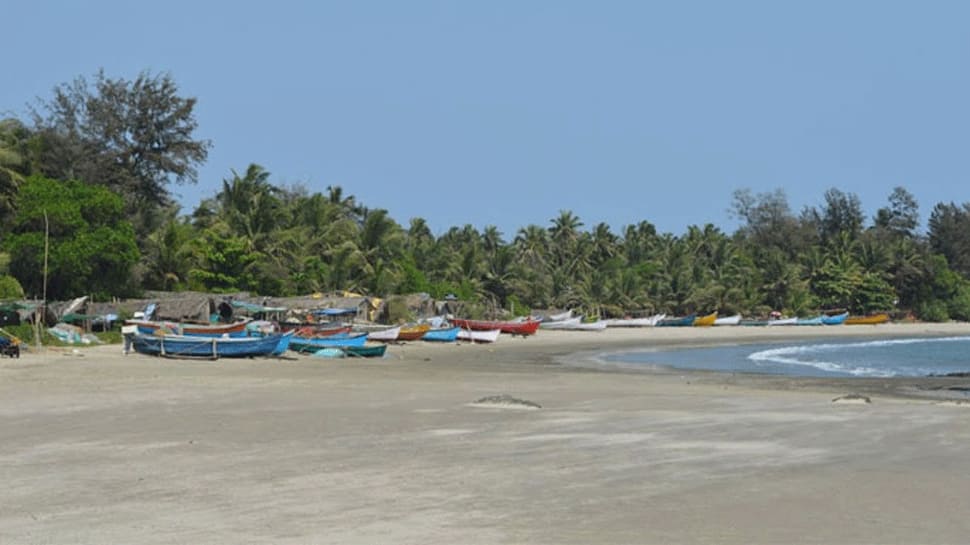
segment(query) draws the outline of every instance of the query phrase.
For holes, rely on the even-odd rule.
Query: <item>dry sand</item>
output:
[[[320,360],[302,356],[279,360],[176,361],[121,354],[118,346],[27,355],[20,360],[0,359],[0,544],[205,543],[341,544],[654,543],[967,543],[970,531],[970,406],[961,402],[970,379],[826,380],[657,370],[645,373],[601,365],[595,353],[637,347],[785,340],[810,336],[970,335],[970,326],[964,324],[823,328],[764,328],[608,330],[602,333],[541,332],[531,339],[504,338],[494,345],[393,345],[381,360]],[[474,404],[481,398],[504,394],[539,404],[542,408],[516,411],[516,404]],[[832,399],[854,392],[869,396],[871,404],[838,404]]]

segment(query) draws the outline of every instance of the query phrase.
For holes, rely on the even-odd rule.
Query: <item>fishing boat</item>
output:
[[[499,329],[489,330],[476,330],[460,329],[457,335],[458,340],[470,341],[480,343],[491,343],[497,341],[501,332]]]
[[[818,326],[823,325],[824,316],[820,315],[812,318],[799,318],[795,325],[804,326]]]
[[[527,320],[519,322],[515,321],[490,321],[459,319],[451,319],[451,323],[455,326],[468,330],[486,331],[491,330],[499,330],[503,333],[526,336],[535,334],[540,324],[539,320]]]
[[[154,335],[160,332],[183,336],[202,337],[247,337],[246,327],[249,321],[248,319],[229,324],[195,324],[176,322],[160,322],[156,321],[132,319],[125,321],[125,325],[137,326],[138,332],[147,335]]]
[[[582,322],[572,327],[568,330],[585,331],[602,331],[607,328],[607,324],[605,320],[598,320],[591,322]]]
[[[848,312],[844,312],[837,315],[827,316],[823,316],[822,320],[823,324],[828,325],[840,325],[844,323],[849,316]]]
[[[559,313],[550,315],[545,317],[542,321],[549,322],[559,322],[567,320],[573,318],[573,312],[571,309],[564,312]]]
[[[426,332],[422,338],[422,340],[436,342],[455,342],[461,329],[457,327],[450,327],[452,328],[432,329]]]
[[[692,325],[696,327],[706,327],[714,325],[718,315],[716,311],[712,313],[704,316],[697,317],[694,321]]]
[[[656,327],[688,327],[693,325],[696,318],[696,314],[690,314],[690,315],[678,318],[666,318],[657,322]]]
[[[339,348],[349,346],[364,346],[367,339],[367,333],[354,334],[356,335],[340,334],[322,338],[314,338],[294,337],[290,342],[289,349],[300,353],[315,352],[323,348]]]
[[[421,339],[431,328],[430,324],[424,323],[426,324],[420,324],[409,326],[405,326],[400,328],[396,341],[411,341]]]
[[[655,314],[651,316],[640,318],[632,318],[610,319],[605,320],[607,327],[649,327],[656,326],[659,321],[666,318],[666,314]]]
[[[766,325],[771,326],[782,326],[797,325],[798,321],[798,317],[793,317],[789,318],[781,318],[770,320],[768,320]]]
[[[374,357],[383,357],[387,349],[387,344],[378,344],[380,345],[364,346],[346,346],[338,347],[349,357],[363,357],[367,358]]]
[[[721,318],[717,318],[714,323],[715,326],[735,326],[741,324],[742,314],[737,314]]]
[[[890,318],[888,314],[884,313],[868,316],[850,316],[845,319],[843,323],[846,325],[875,325],[889,322]]]
[[[540,324],[540,329],[569,329],[577,325],[582,321],[582,317],[574,317],[556,321],[547,321],[543,320]]]
[[[208,337],[177,335],[148,335],[137,332],[130,335],[131,343],[134,350],[140,353],[167,357],[202,358],[216,359],[224,357],[248,357],[273,355],[279,349],[284,338],[292,340],[293,333],[275,334],[259,337]]]
[[[391,342],[396,341],[401,331],[401,326],[398,326],[378,331],[369,332],[367,335],[368,340],[384,342]]]

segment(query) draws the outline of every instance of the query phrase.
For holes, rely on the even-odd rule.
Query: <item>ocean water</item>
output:
[[[669,366],[673,368],[823,377],[868,377],[923,376],[966,372],[970,374],[970,336],[939,338],[916,338],[839,341],[818,341],[776,344],[741,345],[662,351],[640,351],[609,355],[607,361],[633,365],[644,364]]]

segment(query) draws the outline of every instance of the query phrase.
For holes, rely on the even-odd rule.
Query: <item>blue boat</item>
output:
[[[294,337],[289,344],[289,349],[298,352],[304,353],[308,352],[312,353],[324,348],[336,348],[352,346],[363,347],[367,339],[367,333],[361,333],[352,335],[340,334],[319,338]]]
[[[443,342],[456,342],[458,334],[462,329],[458,327],[451,327],[453,328],[439,329],[431,329],[421,338],[426,341]]]
[[[670,318],[661,320],[655,325],[658,327],[688,327],[693,325],[696,318],[696,314],[691,314],[681,318]]]
[[[133,349],[140,353],[168,357],[203,358],[216,359],[224,357],[242,357],[269,356],[275,354],[281,345],[293,335],[278,334],[261,337],[246,337],[242,338],[230,337],[198,337],[178,335],[147,335],[135,333],[130,335]]]
[[[824,317],[820,315],[813,318],[799,318],[795,325],[811,326],[823,325],[823,321]]]
[[[849,315],[848,311],[840,314],[832,316],[823,316],[822,319],[823,324],[828,325],[839,325],[843,324]]]

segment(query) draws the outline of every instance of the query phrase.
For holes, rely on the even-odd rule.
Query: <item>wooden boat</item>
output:
[[[380,345],[364,346],[346,346],[338,347],[349,357],[383,357],[387,349],[387,344],[378,344]]]
[[[796,325],[803,326],[818,326],[823,325],[823,320],[824,316],[820,315],[812,318],[799,318],[796,323]]]
[[[656,327],[688,327],[693,325],[696,318],[696,314],[691,314],[687,316],[679,318],[666,318],[657,322]]]
[[[782,326],[795,325],[799,322],[797,317],[792,317],[790,318],[781,318],[772,320],[768,320],[766,325],[771,326]]]
[[[200,358],[218,359],[224,357],[248,357],[272,355],[278,350],[284,337],[291,340],[293,333],[267,335],[263,337],[208,337],[177,335],[148,335],[138,332],[130,334],[132,346],[139,353],[169,357]]]
[[[583,317],[574,317],[556,321],[543,321],[539,324],[541,329],[569,329],[581,323]]]
[[[456,342],[460,328],[456,327],[450,327],[452,328],[431,329],[424,334],[421,340],[436,342]]]
[[[346,325],[341,326],[330,326],[326,327],[314,326],[305,326],[295,329],[296,335],[301,337],[312,338],[321,338],[336,335],[350,333],[353,327]]]
[[[559,322],[567,320],[573,318],[573,310],[567,310],[567,311],[560,313],[547,316],[542,320],[545,322]]]
[[[364,346],[367,339],[367,334],[361,333],[356,335],[340,334],[322,338],[314,338],[294,337],[290,342],[289,349],[300,353],[315,352],[323,348],[337,348],[349,346]]]
[[[846,325],[875,325],[890,322],[889,314],[883,313],[870,316],[850,316],[845,319],[843,323]]]
[[[848,311],[840,314],[831,316],[823,316],[822,319],[823,324],[828,325],[839,325],[843,324],[848,317]]]
[[[692,325],[698,327],[706,327],[714,325],[718,315],[716,311],[712,313],[704,316],[697,317],[694,321]]]
[[[611,319],[605,320],[607,327],[649,327],[656,326],[659,321],[666,318],[666,314],[656,314],[651,316],[642,318],[633,318]]]
[[[736,315],[721,318],[717,318],[714,323],[715,326],[735,326],[740,324],[742,318],[742,314],[734,314]]]
[[[246,327],[249,320],[240,321],[230,324],[192,324],[176,322],[161,322],[146,320],[125,320],[125,325],[136,325],[140,334],[153,335],[161,332],[184,336],[211,337],[243,337],[247,336]]]
[[[421,339],[431,328],[430,324],[420,324],[416,325],[410,326],[400,328],[396,341],[411,341]]]
[[[476,330],[460,329],[457,335],[458,340],[468,341],[482,343],[491,343],[496,341],[501,333],[501,330],[497,329],[491,330]]]
[[[485,331],[498,329],[503,333],[526,336],[535,334],[540,324],[539,320],[527,320],[519,322],[515,321],[490,321],[459,319],[451,319],[452,324],[467,330]]]
[[[401,326],[397,326],[379,331],[368,332],[367,337],[369,341],[392,342],[397,340],[401,330]]]
[[[568,330],[585,331],[602,331],[607,328],[607,324],[605,320],[599,320],[592,322],[581,322],[573,327]]]

